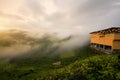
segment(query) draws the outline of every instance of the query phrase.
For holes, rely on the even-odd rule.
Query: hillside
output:
[[[103,54],[95,54],[94,50],[88,47],[84,47],[74,50],[74,51],[62,54],[46,55],[42,56],[38,56],[20,57],[9,59],[2,59],[0,62],[0,79],[5,80],[43,80],[80,80],[78,79],[85,80],[103,80],[107,79],[112,80],[119,80],[120,78],[120,63],[118,59],[118,54],[109,54],[111,55]],[[52,65],[52,64],[57,61],[61,61],[61,65],[60,66],[56,66]]]
[[[25,32],[17,30],[11,31],[12,30],[5,32],[0,32],[0,38],[1,36],[0,43],[0,79],[3,80],[80,80],[78,79],[85,80],[103,80],[107,79],[112,80],[119,80],[120,78],[120,73],[119,67],[120,69],[120,63],[118,59],[118,54],[109,54],[109,55],[96,51],[92,49],[87,45],[86,46],[78,47],[75,49],[67,51],[65,49],[61,49],[61,45],[65,44],[64,43],[72,38],[71,36],[61,39],[56,36],[48,35],[44,35],[41,37],[34,37],[27,34],[29,33],[25,31]]]
[[[110,54],[112,55],[101,55],[97,56],[89,57],[83,60],[78,60],[68,66],[67,67],[56,70],[51,73],[43,78],[40,79],[45,80],[107,80],[105,79],[110,80],[120,80],[120,59],[118,59],[118,55],[114,55]]]

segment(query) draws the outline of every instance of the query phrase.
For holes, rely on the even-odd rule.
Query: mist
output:
[[[78,46],[77,44],[73,44],[74,41],[77,41],[78,44],[78,40],[75,38],[77,37],[70,35],[72,36],[65,37],[61,37],[56,34],[46,34],[39,36],[34,36],[37,34],[31,34],[33,33],[23,30],[25,31],[21,30],[17,30],[13,29],[14,30],[9,30],[1,31],[0,34],[0,58],[10,58],[19,56],[30,55],[38,56],[39,54],[39,56],[44,55],[49,55],[59,53],[63,51],[68,51],[72,50],[76,47],[78,47]],[[81,46],[85,43],[79,43],[82,45],[79,45],[80,46]]]
[[[0,3],[0,51],[0,55],[1,57],[15,55],[13,56],[22,55],[28,53],[30,54],[35,52],[31,52],[36,50],[35,54],[36,53],[49,53],[47,52],[53,53],[57,50],[73,50],[84,45],[89,44],[89,41],[90,37],[89,33],[94,31],[104,29],[106,28],[120,26],[119,20],[120,8],[120,1],[118,0],[85,0],[81,1],[75,0],[49,0],[51,1],[45,0],[19,0],[21,1],[15,0],[10,0],[12,1],[6,0],[1,0]]]

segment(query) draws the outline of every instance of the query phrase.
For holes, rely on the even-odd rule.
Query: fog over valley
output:
[[[35,53],[45,53],[43,48],[49,49],[48,51],[48,52],[53,53],[49,51],[50,49],[52,52],[52,49],[60,51],[61,49],[68,50],[66,51],[72,50],[78,47],[85,46],[83,45],[89,44],[90,35],[89,34],[90,32],[111,27],[116,27],[120,25],[119,21],[120,17],[119,15],[120,13],[120,0],[80,0],[82,1],[74,0],[24,0],[10,0],[12,1],[6,0],[0,0],[0,57],[9,56],[13,55],[16,56],[22,54],[30,53],[29,51],[33,50],[37,48],[39,51],[35,50],[38,51]]]

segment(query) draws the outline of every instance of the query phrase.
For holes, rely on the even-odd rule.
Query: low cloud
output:
[[[106,28],[111,27],[120,26],[120,22],[119,24],[120,18],[119,16],[120,12],[120,1],[118,0],[81,0],[83,1],[77,0],[49,0],[51,1],[45,0],[10,0],[12,1],[6,0],[0,0],[0,29],[8,28],[9,29],[15,29],[26,30],[31,32],[31,34],[35,34],[38,36],[37,37],[42,35],[45,34],[56,34],[61,38],[66,38],[66,37],[71,35],[75,37],[74,38],[67,42],[65,46],[75,46],[73,47],[79,46],[83,44],[88,41],[89,41],[89,34],[90,32]]]
[[[67,37],[63,38],[59,38],[55,33],[54,35],[52,34],[53,35],[48,34],[44,34],[44,35],[40,37],[38,35],[37,37],[34,35],[30,35],[30,33],[26,31],[18,30],[6,30],[8,31],[4,31],[0,32],[0,58],[10,57],[10,58],[12,57],[24,55],[38,55],[36,56],[40,55],[53,54],[60,49],[62,49],[61,46],[66,44],[64,43],[68,41],[71,40],[72,36]]]

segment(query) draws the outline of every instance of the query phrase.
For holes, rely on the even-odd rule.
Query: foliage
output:
[[[81,49],[78,50],[76,51],[77,50],[70,52],[61,54],[57,54],[51,55],[52,54],[41,56],[42,55],[37,55],[37,57],[34,53],[34,55],[30,55],[30,57],[28,54],[26,55],[13,58],[9,59],[1,59],[0,66],[0,78],[3,80],[9,80],[9,78],[13,80],[19,80],[24,79],[22,80],[36,79],[36,78],[40,79],[47,74],[52,72],[53,71],[57,69],[62,68],[70,64],[76,62],[74,61],[78,60],[78,59],[79,55],[81,58],[83,57],[78,54],[82,54],[81,53],[79,50],[81,50]],[[60,66],[55,66],[51,64],[57,61],[61,61],[62,65]],[[84,47],[87,49],[90,47]],[[86,54],[86,58],[87,56],[87,54],[85,53],[83,54]]]
[[[80,61],[81,60],[79,60],[72,64],[64,68],[56,70],[57,71],[54,71],[50,74],[44,77],[43,80],[107,80],[105,79],[110,80],[120,80],[120,63],[118,59],[117,55],[98,55],[100,56],[96,56],[90,57]]]
[[[56,65],[56,67],[50,64],[55,61],[60,60],[60,58],[59,56],[53,57],[48,56],[32,58],[27,58],[21,59],[23,58],[13,60],[9,60],[5,59],[6,60],[1,60],[0,65],[0,79],[3,80],[38,80],[107,80],[105,79],[112,80],[119,80],[120,78],[120,61],[117,54],[113,54],[107,55],[101,54],[103,55],[99,55],[91,57],[90,57],[80,60],[78,60],[76,61],[67,66],[67,64],[63,66],[57,67]],[[67,61],[68,61],[71,59],[69,58]],[[64,58],[63,59],[65,62]],[[69,62],[67,63],[69,64]]]

